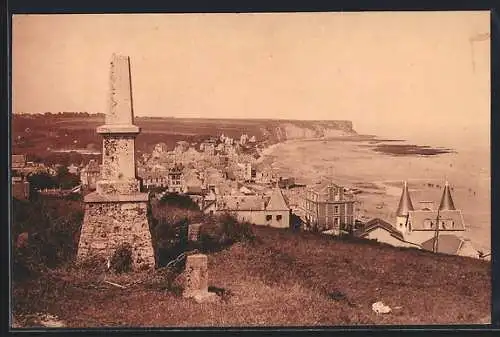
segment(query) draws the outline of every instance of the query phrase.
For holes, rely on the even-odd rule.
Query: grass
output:
[[[26,318],[30,313],[41,312],[57,315],[69,327],[123,327],[250,326],[317,326],[383,324],[476,324],[490,313],[491,281],[491,268],[489,263],[464,257],[440,255],[411,249],[403,249],[355,240],[342,240],[311,233],[293,233],[287,230],[255,227],[257,238],[253,243],[238,243],[225,250],[209,255],[209,286],[225,290],[225,301],[212,304],[197,304],[174,293],[145,285],[140,282],[122,289],[104,283],[103,278],[124,285],[149,278],[147,274],[133,273],[119,275],[92,273],[69,267],[51,271],[40,278],[14,284],[14,312],[21,324],[30,325]],[[370,307],[375,301],[382,301],[394,310],[390,315],[376,315]]]

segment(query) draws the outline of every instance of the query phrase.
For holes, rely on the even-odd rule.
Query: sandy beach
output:
[[[490,175],[489,162],[489,147],[480,152],[477,148],[469,149],[455,149],[455,153],[449,153],[432,156],[395,156],[374,152],[368,141],[316,140],[294,140],[276,144],[266,149],[259,165],[271,165],[275,171],[284,176],[294,176],[300,183],[313,184],[323,177],[331,177],[335,182],[351,188],[358,188],[364,192],[356,196],[358,201],[356,207],[357,217],[364,220],[379,217],[392,223],[395,219],[395,214],[401,191],[402,181],[408,181],[414,208],[420,208],[422,201],[432,201],[435,208],[439,205],[442,189],[446,180],[450,183],[456,207],[462,210],[467,229],[463,236],[470,239],[475,248],[489,252],[491,244]]]

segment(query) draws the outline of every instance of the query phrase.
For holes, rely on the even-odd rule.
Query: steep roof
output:
[[[455,235],[448,234],[439,235],[438,244],[438,253],[441,253],[453,255],[457,255],[463,243],[463,240]],[[433,251],[434,243],[435,239],[434,237],[426,241],[421,244],[422,248],[429,251]]]
[[[282,192],[280,188],[274,188],[272,192],[269,202],[267,203],[266,210],[289,210],[289,207],[287,201]]]
[[[441,200],[439,208],[441,210],[455,210],[455,206],[452,198],[448,181],[446,181]]]
[[[409,212],[414,210],[409,193],[408,188],[407,182],[405,180],[402,193],[397,210],[397,213],[396,211],[397,216],[408,216]]]
[[[404,241],[404,237],[402,233],[393,227],[392,225],[385,221],[379,218],[374,218],[367,222],[362,229],[356,232],[355,235],[359,237],[364,237],[367,235],[372,231],[378,228],[384,229],[388,232],[394,237],[402,241]]]
[[[409,211],[409,223],[411,224],[412,230],[435,230],[435,224],[438,216],[438,212],[436,211],[416,210],[418,211]],[[462,214],[460,210],[443,210],[439,212],[440,230],[446,230],[461,231],[465,230],[465,226],[464,221]],[[442,221],[446,222],[453,221],[450,229],[447,225],[443,228]]]

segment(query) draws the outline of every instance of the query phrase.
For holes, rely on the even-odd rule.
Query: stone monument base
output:
[[[184,293],[183,296],[185,298],[190,298],[194,299],[197,303],[214,303],[218,301],[219,297],[214,293],[203,290],[197,290],[199,291],[195,291],[188,293]]]
[[[155,258],[147,216],[148,196],[145,192],[127,195],[103,195],[95,192],[85,196],[85,213],[78,246],[77,261],[81,261],[88,257],[95,256],[103,256],[106,260],[111,258],[118,247],[124,243],[129,243],[132,247],[132,254],[133,268],[155,267]]]

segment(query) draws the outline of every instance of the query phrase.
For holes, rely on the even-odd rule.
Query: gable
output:
[[[277,188],[275,189],[274,189],[271,195],[269,202],[267,203],[266,210],[289,210],[289,207],[287,202],[283,194],[282,193],[281,189]]]

